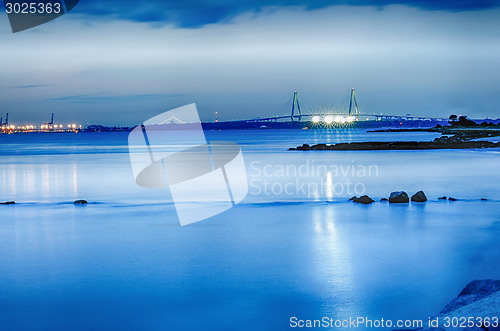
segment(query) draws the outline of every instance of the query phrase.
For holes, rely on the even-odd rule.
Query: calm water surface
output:
[[[287,330],[291,316],[304,319],[366,317],[374,319],[424,319],[435,314],[471,280],[479,278],[500,278],[500,225],[499,150],[481,150],[318,152],[290,152],[286,149],[306,143],[397,140],[432,140],[438,135],[427,133],[369,133],[358,130],[321,131],[301,130],[287,131],[262,130],[206,132],[208,140],[230,140],[241,144],[247,166],[249,193],[244,202],[224,213],[192,225],[180,227],[168,190],[148,190],[136,186],[127,152],[127,134],[36,134],[0,136],[0,201],[15,200],[19,204],[0,207],[0,330],[104,329],[189,330]],[[429,203],[394,206],[379,202],[365,207],[346,202],[356,188],[378,200],[395,190],[426,191]],[[76,199],[88,199],[92,204],[79,208],[71,203]],[[438,201],[442,194],[459,198],[456,202]]]

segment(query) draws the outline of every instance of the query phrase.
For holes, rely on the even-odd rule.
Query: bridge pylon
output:
[[[357,121],[359,118],[359,114],[357,102],[356,97],[355,89],[353,87],[351,91],[349,110],[348,113],[349,116],[355,116]],[[354,103],[355,109],[353,114],[352,110],[352,107],[354,101]]]
[[[302,116],[299,101],[298,96],[298,92],[296,91],[294,91],[293,99],[292,104],[291,115],[290,117],[292,122],[296,120],[297,118],[300,123]],[[295,106],[296,104],[297,111],[297,115],[295,115]]]

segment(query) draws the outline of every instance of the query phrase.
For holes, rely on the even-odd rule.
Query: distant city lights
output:
[[[82,125],[78,125],[74,123],[72,124],[68,124],[66,130],[64,124],[56,124],[46,123],[39,126],[30,124],[26,125],[7,125],[3,122],[0,126],[0,132],[6,133],[21,132],[77,132],[82,129]]]

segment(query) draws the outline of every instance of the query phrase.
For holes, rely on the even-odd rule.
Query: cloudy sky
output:
[[[215,111],[225,120],[284,114],[288,112],[293,91],[298,90],[304,112],[315,112],[329,109],[342,110],[347,107],[350,88],[355,86],[361,111],[367,113],[404,114],[448,116],[452,113],[465,114],[475,118],[500,118],[500,0],[416,1],[367,0],[345,1],[258,0],[116,1],[80,0],[79,4],[68,14],[39,27],[13,34],[4,10],[0,15],[0,114],[9,112],[11,120],[18,123],[46,121],[54,111],[58,120],[91,123],[133,125],[164,111],[193,102],[197,104],[202,120],[213,120]]]

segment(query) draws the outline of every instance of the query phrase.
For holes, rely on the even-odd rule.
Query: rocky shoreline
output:
[[[451,301],[438,315],[430,319],[434,321],[438,321],[438,325],[429,326],[424,324],[424,328],[414,329],[401,329],[393,331],[403,330],[410,331],[449,331],[453,330],[470,331],[500,330],[500,327],[494,325],[494,318],[500,318],[500,280],[495,280],[487,279],[485,280],[475,280],[466,285],[456,298]],[[469,322],[468,317],[474,317],[474,326],[456,327],[445,327],[445,320],[454,320],[459,323],[464,319],[466,320],[465,325]],[[477,321],[480,317],[480,322]],[[424,323],[428,324],[426,320]]]
[[[77,200],[72,203],[75,205],[86,205],[89,203],[85,200]],[[17,203],[14,201],[8,201],[4,202],[0,202],[0,205],[14,205]]]
[[[390,196],[387,198],[381,198],[379,202],[387,202],[391,204],[402,204],[412,202],[419,203],[423,203],[429,201],[424,191],[419,191],[412,195],[410,199],[409,195],[404,191],[395,191],[390,193]],[[371,204],[376,201],[368,195],[364,195],[359,197],[355,196],[351,197],[348,201],[360,204]],[[441,201],[445,200],[453,202],[460,200],[453,197],[441,196],[436,200]],[[489,201],[487,198],[483,197],[477,201]]]
[[[499,133],[483,132],[454,132],[452,136],[443,136],[432,141],[404,141],[382,142],[362,142],[340,143],[328,145],[329,144],[320,144],[312,145],[304,144],[295,148],[289,148],[289,151],[334,150],[341,151],[364,150],[420,150],[443,149],[468,149],[491,148],[500,148],[500,142],[494,142],[482,140],[478,141],[474,139],[495,137]]]

